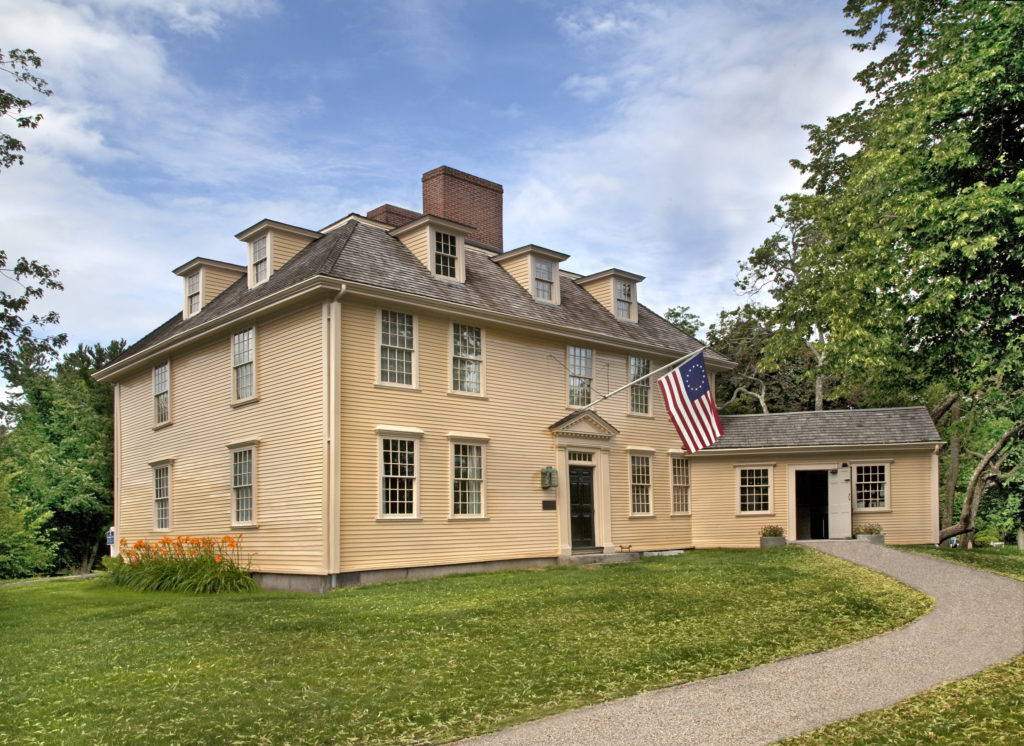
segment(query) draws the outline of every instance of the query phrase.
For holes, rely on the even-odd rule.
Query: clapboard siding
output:
[[[513,258],[500,264],[522,287],[532,294],[533,290],[530,286],[530,273],[529,269],[530,261],[530,257],[527,253],[521,256]]]
[[[320,304],[255,326],[258,402],[231,408],[231,364],[229,335],[171,357],[172,425],[153,431],[151,371],[140,372],[120,382],[121,437],[127,457],[122,458],[118,534],[130,543],[139,538],[152,540],[164,534],[220,536],[243,533],[245,550],[254,552],[253,569],[272,572],[322,572],[324,559],[323,526],[323,406],[321,310]],[[258,438],[256,486],[257,529],[231,529],[231,457],[227,445]],[[152,512],[153,488],[151,462],[172,458],[172,524],[167,531],[154,532]]]
[[[430,267],[429,246],[429,226],[423,225],[419,230],[402,236],[400,240],[425,266]]]
[[[272,252],[273,270],[277,271],[288,261],[309,244],[311,239],[303,237],[298,237],[277,231],[272,230],[270,233],[272,244]]]
[[[204,283],[202,301],[204,307],[246,273],[244,269],[237,271],[226,270],[218,267],[207,266],[202,269]]]

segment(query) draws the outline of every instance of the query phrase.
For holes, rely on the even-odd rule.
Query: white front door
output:
[[[843,467],[829,472],[828,489],[828,531],[830,539],[846,539],[852,537],[852,509],[851,486],[851,467]]]

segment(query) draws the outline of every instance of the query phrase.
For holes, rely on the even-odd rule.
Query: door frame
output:
[[[787,465],[787,501],[788,511],[786,533],[787,541],[797,541],[797,518],[796,471],[831,471],[839,468],[840,461],[821,461],[819,462],[806,462]]]
[[[611,534],[610,466],[609,449],[605,442],[593,440],[560,438],[556,448],[556,460],[559,477],[557,498],[559,555],[571,556],[573,551],[571,529],[569,487],[569,464],[593,467],[594,529],[594,542],[596,547],[606,553],[614,551]],[[591,461],[569,461],[569,451],[590,454]]]

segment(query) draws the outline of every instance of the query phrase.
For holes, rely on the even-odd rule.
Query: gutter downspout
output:
[[[327,480],[324,515],[325,527],[325,570],[330,578],[328,588],[337,588],[337,577],[340,572],[340,500],[340,468],[341,464],[340,441],[340,376],[341,354],[341,299],[348,289],[344,283],[328,305],[326,317],[326,378],[325,404],[327,411],[325,436]]]

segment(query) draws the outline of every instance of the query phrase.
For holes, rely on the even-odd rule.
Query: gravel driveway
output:
[[[745,671],[643,694],[555,716],[468,741],[474,744],[570,745],[589,744],[641,745],[676,744],[764,744],[864,712],[885,707],[944,682],[962,678],[1024,652],[1024,583],[949,562],[858,541],[810,541],[803,544],[891,576],[935,598],[934,610],[905,628],[844,647],[764,665]]]

